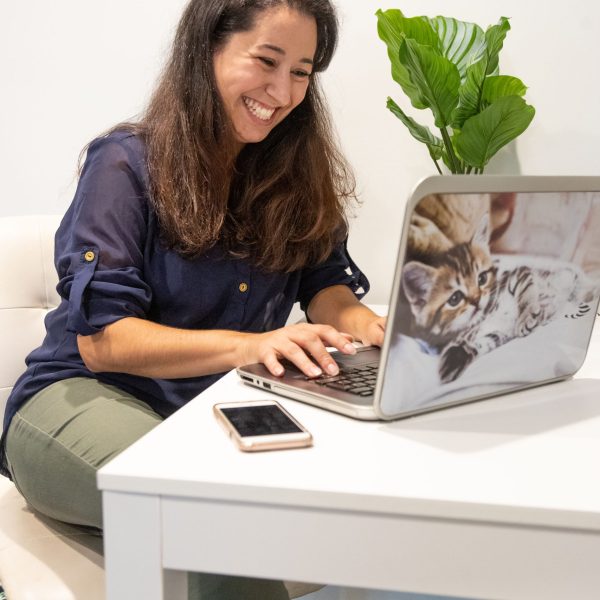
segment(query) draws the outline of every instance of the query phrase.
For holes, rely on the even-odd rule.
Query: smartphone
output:
[[[311,446],[313,441],[311,434],[277,402],[273,400],[221,403],[214,405],[213,410],[216,417],[239,448],[244,451],[256,451],[294,448]]]

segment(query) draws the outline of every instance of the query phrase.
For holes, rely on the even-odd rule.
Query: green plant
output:
[[[386,43],[393,76],[416,109],[431,109],[436,127],[441,131],[441,138],[434,135],[429,128],[418,123],[404,112],[389,96],[386,105],[406,126],[414,138],[426,145],[430,155],[440,173],[439,159],[443,161],[452,173],[482,173],[492,156],[526,129],[533,118],[536,110],[522,99],[527,88],[519,78],[499,74],[499,54],[510,25],[507,17],[501,17],[498,24],[491,26],[484,32],[478,25],[440,16],[433,18],[422,16],[406,18],[399,9],[377,10],[379,37]]]

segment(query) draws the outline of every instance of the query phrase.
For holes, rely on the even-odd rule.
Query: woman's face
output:
[[[227,115],[232,123],[236,141],[242,144],[259,142],[299,104],[304,98],[308,87],[317,41],[316,23],[313,17],[305,15],[287,7],[277,7],[265,10],[257,16],[254,28],[245,32],[234,33],[214,55],[214,69],[217,87]]]

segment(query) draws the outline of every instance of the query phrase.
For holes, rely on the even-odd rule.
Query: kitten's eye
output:
[[[481,273],[480,273],[478,277],[478,285],[481,287],[485,285],[488,281],[489,277],[489,273],[486,271]]]
[[[459,304],[461,303],[464,298],[464,294],[460,291],[456,290],[451,296],[448,300],[447,302],[451,307],[455,307]]]

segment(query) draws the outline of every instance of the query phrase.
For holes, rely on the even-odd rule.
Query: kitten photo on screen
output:
[[[600,291],[600,257],[590,253],[591,238],[598,235],[594,226],[600,223],[600,193],[569,193],[451,194],[434,194],[421,199],[410,216],[408,243],[401,272],[401,294],[397,309],[401,316],[393,342],[415,365],[415,374],[422,368],[423,379],[431,380],[431,365],[435,363],[437,382],[421,384],[419,403],[434,402],[438,393],[444,395],[447,384],[476,385],[482,368],[497,369],[499,382],[525,383],[521,365],[514,358],[517,351],[533,360],[541,353],[548,353],[550,344],[557,340],[567,345],[577,326],[576,320],[595,318],[593,307]],[[497,360],[486,362],[482,359],[504,348],[508,350],[499,354]],[[561,376],[561,361],[556,359],[556,375]],[[480,360],[483,364],[479,371],[473,369]]]

